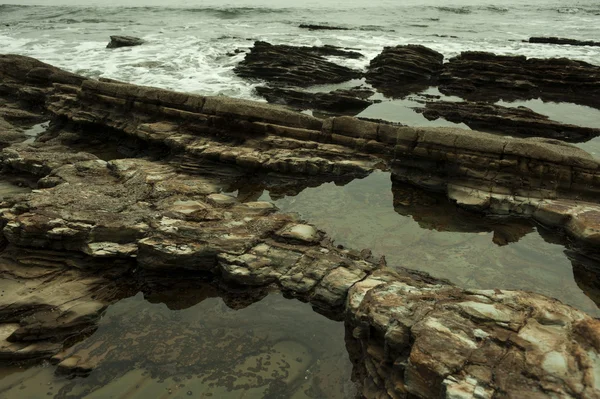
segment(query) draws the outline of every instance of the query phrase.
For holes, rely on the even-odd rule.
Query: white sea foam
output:
[[[600,65],[600,47],[564,46],[522,43],[528,36],[553,35],[593,40],[596,26],[600,25],[600,16],[593,13],[594,3],[577,2],[577,7],[531,1],[513,1],[499,9],[492,7],[489,1],[464,0],[456,2],[460,9],[444,9],[428,3],[403,2],[402,6],[389,2],[352,2],[343,7],[332,8],[333,2],[325,2],[314,9],[299,5],[289,10],[275,0],[260,0],[261,7],[237,8],[223,5],[190,9],[164,8],[121,8],[11,7],[0,10],[8,26],[0,26],[0,45],[2,52],[28,55],[75,72],[94,77],[107,77],[134,83],[205,94],[223,94],[245,98],[253,98],[252,88],[258,83],[240,79],[232,72],[235,65],[244,58],[244,54],[229,55],[236,49],[249,49],[255,40],[264,40],[272,43],[311,46],[327,44],[354,49],[366,55],[361,59],[345,59],[334,56],[331,60],[356,69],[364,69],[383,47],[411,43],[425,45],[444,54],[447,59],[468,50],[523,55],[530,57],[567,57]],[[148,41],[144,46],[109,50],[105,48],[109,34],[127,34],[139,36]],[[344,31],[310,31],[298,28],[299,23],[323,23],[342,26],[352,29]],[[128,4],[153,5],[142,0]]]

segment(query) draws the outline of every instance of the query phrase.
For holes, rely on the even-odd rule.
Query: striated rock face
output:
[[[553,37],[531,37],[528,41],[529,43],[544,44],[572,45],[575,46],[600,46],[600,42],[590,41],[585,41],[573,39]]]
[[[523,137],[543,137],[562,140],[569,142],[580,142],[587,141],[600,135],[600,129],[584,127],[562,123],[550,120],[548,116],[539,114],[526,107],[507,107],[479,102],[448,102],[440,101],[426,103],[426,107],[419,109],[427,119],[434,120],[440,117],[455,123],[464,123],[474,130],[496,132]]]
[[[363,57],[358,53],[341,50],[334,47],[298,47],[283,45],[274,45],[258,40],[245,58],[234,70],[240,77],[261,79],[273,83],[286,84],[303,87],[317,84],[338,83],[361,77],[361,72],[328,61],[322,56],[339,56],[355,58]]]
[[[106,48],[113,48],[130,47],[137,46],[141,45],[145,43],[145,41],[139,38],[130,36],[111,36],[110,38],[111,40]]]
[[[109,128],[153,145],[164,147],[177,155],[182,169],[190,172],[199,169],[199,160],[216,161],[242,168],[247,171],[317,176],[363,176],[376,167],[392,167],[394,178],[432,190],[446,192],[450,198],[470,209],[507,215],[531,216],[545,224],[564,228],[575,237],[589,243],[598,242],[597,223],[600,176],[599,163],[584,151],[556,140],[506,138],[480,132],[449,128],[413,128],[363,121],[349,117],[331,118],[325,121],[264,104],[221,97],[205,97],[116,83],[86,81],[79,87],[58,85],[49,105],[50,112],[79,125]]]
[[[52,359],[62,373],[84,374],[96,365],[69,353],[66,335],[74,339],[92,331],[105,306],[119,299],[115,284],[126,285],[150,272],[163,277],[179,273],[208,274],[243,287],[271,286],[310,303],[322,313],[347,324],[347,345],[365,398],[600,397],[600,321],[555,300],[527,292],[465,290],[394,264],[394,270],[367,253],[335,247],[324,232],[292,215],[278,213],[270,202],[243,202],[222,192],[234,180],[265,171],[295,180],[296,176],[362,176],[374,167],[392,166],[396,180],[409,180],[433,190],[445,190],[465,207],[531,216],[546,224],[565,227],[575,237],[596,246],[600,239],[598,197],[599,164],[582,151],[558,141],[506,138],[460,129],[421,129],[370,122],[348,117],[331,118],[324,121],[273,106],[221,97],[203,97],[138,86],[89,80],[76,85],[56,83],[47,101],[48,111],[54,114],[56,135],[34,143],[13,145],[1,151],[0,163],[9,173],[29,173],[39,177],[38,190],[0,203],[0,222],[5,245],[0,276],[12,294],[0,296],[0,351],[3,360]],[[92,139],[97,131],[131,137],[167,150],[162,159],[132,158],[103,161],[92,155],[73,153],[67,138],[74,135]]]
[[[443,55],[429,48],[419,45],[402,45],[404,46],[387,47],[376,57],[371,61],[366,74],[367,81],[383,93],[394,97],[403,96],[435,84],[438,76],[442,69]]]
[[[351,332],[358,342],[354,353],[356,363],[364,366],[358,373],[365,378],[363,395],[367,398],[391,397],[444,398],[542,397],[571,397],[594,398],[600,394],[596,387],[585,384],[598,365],[594,354],[586,359],[592,367],[582,366],[578,354],[581,348],[587,355],[598,348],[589,341],[591,331],[598,331],[600,321],[581,317],[572,309],[561,306],[540,296],[511,291],[462,291],[449,286],[407,284],[393,276],[378,271],[352,287],[348,295],[347,310],[356,327]]]
[[[527,58],[523,56],[503,56],[482,52],[464,52],[459,56],[453,58],[444,66],[444,70],[440,77],[440,91],[447,94],[460,96],[472,101],[482,100],[487,101],[497,101],[501,99],[528,99],[540,97],[548,101],[567,101],[600,108],[600,67],[585,62],[561,58],[547,59]]]
[[[371,90],[358,88],[350,89],[341,89],[326,93],[314,93],[289,89],[265,87],[257,87],[256,91],[270,103],[280,104],[299,109],[312,109],[325,111],[336,114],[355,115],[361,112],[375,102],[367,99],[375,93]]]

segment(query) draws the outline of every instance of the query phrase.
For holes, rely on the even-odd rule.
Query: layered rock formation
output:
[[[600,108],[600,67],[585,62],[561,58],[547,59],[527,58],[523,56],[504,56],[481,52],[464,52],[460,55],[451,59],[444,66],[444,70],[440,77],[440,91],[446,94],[457,95],[472,101],[496,101],[500,100],[541,98],[550,101],[567,101]]]
[[[553,121],[547,116],[539,114],[526,107],[507,107],[479,102],[453,102],[438,101],[426,103],[426,107],[418,110],[428,119],[433,120],[440,118],[456,123],[464,123],[474,130],[494,132],[523,137],[543,137],[562,140],[569,142],[580,142],[587,141],[600,135],[600,129],[577,126]]]
[[[111,36],[110,41],[106,48],[113,48],[130,47],[137,46],[141,45],[145,43],[145,41],[139,38],[130,36]]]
[[[37,191],[2,202],[0,212],[5,243],[3,281],[11,290],[11,296],[0,296],[1,348],[4,359],[52,358],[62,372],[85,373],[91,365],[63,350],[70,344],[59,339],[78,330],[90,332],[105,306],[119,298],[110,289],[100,295],[96,289],[109,281],[125,284],[133,271],[170,275],[180,272],[214,275],[242,286],[274,285],[287,294],[309,302],[321,312],[346,323],[354,373],[366,398],[599,397],[600,322],[555,300],[527,292],[466,290],[370,257],[368,251],[359,252],[335,247],[324,232],[292,215],[281,214],[268,202],[245,202],[222,192],[227,184],[243,175],[265,172],[294,179],[298,176],[361,176],[376,167],[392,166],[398,180],[409,180],[428,188],[444,190],[465,206],[494,212],[530,215],[547,224],[564,227],[577,238],[598,245],[598,214],[599,164],[582,151],[556,141],[511,139],[458,129],[420,129],[370,122],[348,117],[321,120],[263,104],[220,97],[203,97],[132,85],[93,81],[53,82],[51,73],[43,88],[53,87],[45,104],[54,117],[54,129],[39,142],[12,145],[1,152],[0,163],[10,171],[39,176]],[[98,133],[133,137],[156,147],[163,158],[101,160],[91,154],[73,153],[69,143],[73,135],[91,139]],[[24,90],[32,88],[26,80],[11,79]],[[98,270],[103,261],[115,268]],[[61,277],[52,285],[51,272]]]
[[[154,145],[165,146],[184,157],[184,167],[194,168],[194,163],[201,159],[223,162],[250,170],[318,176],[363,175],[378,166],[387,165],[392,167],[395,178],[434,190],[447,192],[449,197],[468,208],[506,214],[528,215],[545,224],[563,227],[576,238],[595,244],[600,238],[597,231],[599,212],[597,201],[600,184],[599,163],[584,151],[556,140],[504,138],[486,133],[449,128],[413,128],[363,121],[348,117],[332,118],[324,121],[305,115],[258,103],[219,97],[203,97],[115,83],[86,81],[79,87],[58,85],[48,107],[54,114],[76,123],[111,128]]]
[[[301,110],[310,109],[330,112],[335,114],[356,115],[375,102],[367,99],[375,93],[368,89],[357,88],[349,89],[340,89],[327,93],[321,92],[317,93],[288,89],[265,87],[258,87],[254,89],[270,103],[285,105]]]
[[[257,41],[245,58],[234,70],[236,74],[242,77],[261,79],[272,83],[285,84],[303,87],[317,84],[338,83],[361,77],[361,72],[328,61],[322,56],[338,56],[354,58],[363,57],[360,53],[342,50],[331,46],[317,47],[297,47],[285,45],[273,45],[266,42]]]
[[[413,92],[419,91],[435,83],[442,69],[443,55],[429,48],[419,45],[406,45],[402,46],[387,47],[376,57],[371,61],[366,74],[367,81],[383,93],[395,97],[400,97]]]
[[[600,46],[600,42],[592,41],[579,40],[566,38],[550,37],[531,37],[528,41],[529,43],[542,44],[554,44],[563,45],[584,46]]]

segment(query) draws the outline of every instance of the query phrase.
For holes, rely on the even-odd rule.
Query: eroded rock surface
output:
[[[541,59],[522,56],[506,56],[483,52],[463,52],[462,54],[449,60],[444,66],[444,70],[440,77],[440,91],[446,94],[457,95],[472,101],[496,101],[500,100],[541,98],[548,101],[567,101],[600,108],[600,67],[584,62],[563,58]]]
[[[0,163],[16,173],[23,172],[40,176],[37,190],[1,203],[2,236],[9,248],[3,253],[1,282],[12,294],[0,297],[0,344],[4,360],[49,359],[70,345],[59,338],[92,331],[105,306],[118,298],[110,284],[126,284],[134,272],[170,276],[176,273],[210,274],[241,286],[261,287],[272,285],[288,295],[302,299],[333,319],[344,320],[351,335],[347,344],[355,366],[354,374],[366,398],[600,397],[600,321],[555,300],[527,292],[464,290],[441,280],[372,258],[368,252],[337,248],[322,231],[292,215],[278,213],[271,203],[245,202],[223,192],[228,180],[239,176],[222,165],[247,173],[272,172],[284,176],[359,176],[376,167],[392,166],[397,180],[408,180],[430,189],[443,190],[465,207],[501,213],[529,215],[546,224],[565,227],[572,235],[595,246],[600,240],[598,197],[599,164],[585,152],[557,141],[514,139],[458,129],[418,129],[340,117],[324,121],[263,104],[216,97],[204,97],[118,83],[82,81],[78,84],[55,83],[47,107],[61,124],[61,133],[51,140],[12,145],[1,152]],[[65,136],[90,134],[103,129],[168,149],[162,159],[115,159],[107,161],[71,150]],[[91,365],[68,355],[54,357],[62,373],[86,373]]]
[[[543,137],[562,140],[569,142],[580,142],[587,141],[600,135],[600,129],[577,126],[553,121],[547,116],[537,113],[526,107],[507,107],[479,102],[451,102],[438,101],[426,103],[426,107],[419,109],[427,119],[432,120],[442,118],[455,123],[464,123],[475,130],[495,132],[522,137]]]
[[[371,84],[384,94],[394,97],[401,97],[411,93],[419,91],[435,83],[442,69],[443,55],[422,45],[403,45],[392,47],[385,47],[383,51],[371,61],[366,74],[367,82]]]
[[[342,50],[331,46],[317,47],[297,47],[285,45],[273,45],[267,42],[257,41],[245,58],[234,70],[240,77],[261,79],[273,83],[285,84],[302,87],[319,84],[338,83],[361,77],[362,73],[326,60],[323,56],[338,56],[354,58],[363,57],[360,53]]]

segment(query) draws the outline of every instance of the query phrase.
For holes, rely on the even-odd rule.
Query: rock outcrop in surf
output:
[[[429,86],[435,85],[438,76],[441,72],[444,58],[442,54],[421,45],[402,45],[393,47],[387,47],[376,57],[371,61],[366,74],[367,82],[371,84],[381,92],[392,97],[401,97],[414,92],[420,91]]]
[[[326,60],[323,56],[338,56],[354,58],[363,56],[359,53],[344,50],[329,46],[319,47],[297,47],[285,45],[273,45],[267,42],[257,41],[241,63],[234,69],[235,73],[241,77],[259,79],[275,84],[280,84],[304,87],[317,84],[338,83],[361,77],[363,73]]]
[[[145,41],[139,38],[131,36],[111,36],[110,41],[106,48],[110,48],[110,49],[114,48],[129,47],[137,46],[141,45],[145,43]]]

